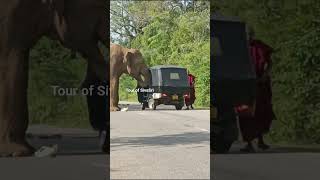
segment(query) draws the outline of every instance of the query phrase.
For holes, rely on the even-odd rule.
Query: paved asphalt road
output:
[[[56,180],[68,180],[72,179],[81,180],[107,180],[109,170],[107,155],[102,153],[99,146],[99,140],[96,132],[90,130],[76,129],[64,129],[45,126],[31,126],[28,131],[34,135],[28,139],[33,146],[37,148],[54,144],[58,144],[59,148],[58,155],[54,158],[47,157],[43,158],[30,157],[22,158],[0,158],[0,179],[3,180]],[[54,138],[44,139],[40,137],[43,135],[51,135],[54,134],[58,134],[62,135],[62,138]]]
[[[171,106],[160,106],[159,110],[153,111],[149,110],[140,111],[140,105],[129,105],[129,112],[111,112],[111,179],[209,179],[210,174],[214,180],[281,180],[285,179],[296,180],[320,180],[320,148],[296,147],[274,147],[269,151],[252,154],[243,154],[239,153],[240,144],[235,144],[228,155],[211,155],[211,175],[209,171],[210,158],[209,153],[210,134],[209,129],[209,111],[203,110],[176,111]],[[59,144],[59,151],[56,158],[37,158],[33,157],[21,158],[0,158],[0,180],[19,180],[23,179],[44,180],[67,180],[71,179],[84,180],[106,180],[109,176],[108,156],[101,153],[98,143],[97,133],[91,130],[75,129],[63,129],[44,126],[31,126],[27,131],[35,136],[27,138],[36,148],[46,145]],[[61,134],[62,138],[53,138],[46,139],[40,138],[42,134]]]
[[[236,143],[229,154],[223,155],[213,155],[211,156],[213,164],[211,176],[215,180],[286,180],[284,179],[293,180],[320,180],[320,152],[319,148],[295,147],[276,147],[264,152],[258,152],[254,154],[243,154],[239,153],[240,145]]]
[[[111,119],[111,179],[210,179],[210,160],[209,149],[210,143],[209,120],[209,110],[184,110],[178,111],[169,106],[159,106],[158,110],[152,110],[140,111],[141,105],[130,105],[128,112],[111,112]]]

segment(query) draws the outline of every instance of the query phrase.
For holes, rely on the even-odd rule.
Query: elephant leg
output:
[[[86,76],[85,81],[82,86],[84,88],[89,88],[87,89],[93,93],[86,95],[90,121],[91,125],[94,129],[99,131],[100,133],[104,131],[107,133],[107,138],[105,138],[105,142],[102,148],[102,152],[109,152],[110,147],[110,143],[106,143],[106,141],[109,142],[108,136],[110,132],[109,114],[108,110],[109,106],[109,100],[108,96],[109,92],[109,84],[108,86],[109,80],[108,65],[105,60],[103,56],[97,46],[90,51],[86,50],[86,56],[85,56],[88,60],[87,72]]]
[[[112,78],[110,82],[110,111],[117,111],[122,110],[118,107],[119,99],[119,78],[117,77],[113,78]]]
[[[28,52],[25,52],[17,50],[11,50],[7,53],[1,53],[0,58],[0,155],[5,156],[26,156],[31,155],[35,150],[30,146],[26,140],[26,132],[28,125],[28,107],[27,98],[28,76]]]
[[[89,50],[87,49],[82,53],[87,60],[88,60],[87,73],[85,79],[84,83],[83,81],[83,86],[87,86],[88,84],[89,83],[96,80],[103,81],[109,81],[109,66],[106,60],[104,60],[104,57],[98,47],[95,44],[94,48],[93,48]]]

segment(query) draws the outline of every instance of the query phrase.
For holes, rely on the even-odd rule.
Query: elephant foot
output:
[[[116,106],[112,106],[111,108],[110,106],[110,112],[119,111],[122,109]]]
[[[19,157],[32,156],[35,150],[32,146],[30,146],[27,142],[23,143],[7,142],[4,143],[0,142],[0,157]]]

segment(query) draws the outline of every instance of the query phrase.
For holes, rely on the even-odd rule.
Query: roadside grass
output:
[[[134,102],[138,102],[137,95],[135,94],[129,93],[131,94],[128,94],[127,96],[123,96],[121,97],[120,95],[120,101]]]
[[[86,100],[84,96],[58,97],[52,97],[48,97],[34,98],[29,98],[32,99],[29,103],[29,117],[31,125],[45,125],[54,126],[62,128],[74,128],[91,129],[91,125],[90,125],[88,113]]]
[[[298,148],[316,149],[320,149],[320,144],[314,143],[305,142],[287,141],[286,140],[278,141],[273,140],[273,138],[268,135],[267,135],[265,139],[266,139],[266,142],[273,145],[274,146],[281,147]]]

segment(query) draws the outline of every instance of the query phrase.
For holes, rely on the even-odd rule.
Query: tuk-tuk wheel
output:
[[[147,109],[145,108],[148,107],[148,103],[144,102],[143,104],[142,102],[142,110],[143,110]]]
[[[175,105],[176,110],[181,110],[183,106],[179,105]]]
[[[211,150],[213,151],[213,154],[224,154],[228,153],[233,143],[233,141],[219,140],[221,141],[219,141],[215,143],[214,144],[212,148],[211,146]]]

